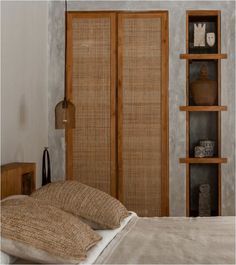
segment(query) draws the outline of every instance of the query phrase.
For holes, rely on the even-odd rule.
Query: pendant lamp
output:
[[[67,74],[66,70],[67,56],[67,0],[65,0],[65,58],[64,77],[64,99],[57,104],[55,108],[55,128],[58,129],[75,128],[75,107],[73,103],[67,98],[67,91],[66,87],[67,83]]]

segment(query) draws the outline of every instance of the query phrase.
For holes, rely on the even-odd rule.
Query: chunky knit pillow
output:
[[[6,253],[17,257],[36,262],[45,263],[78,263],[86,258],[86,252],[102,238],[87,225],[82,222],[78,218],[55,207],[48,205],[43,202],[33,198],[29,197],[27,198],[7,200],[1,203],[1,234],[2,238],[1,246],[1,250]]]
[[[60,208],[63,210],[73,214],[82,218],[86,221],[95,229],[113,229],[119,227],[122,220],[129,215],[127,209],[116,199],[112,197],[106,193],[94,188],[88,186],[81,183],[77,181],[62,181],[51,183],[35,191],[31,196],[38,199],[45,201],[47,203]]]

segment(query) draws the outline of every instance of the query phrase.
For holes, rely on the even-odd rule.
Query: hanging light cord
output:
[[[67,97],[67,82],[68,78],[67,75],[68,71],[67,64],[67,56],[68,58],[67,49],[67,23],[68,25],[67,16],[67,0],[63,0],[65,4],[65,14],[64,16],[65,20],[64,49],[64,99],[57,104],[55,108],[55,128],[58,129],[71,129],[75,128],[75,106]]]
[[[67,96],[67,0],[65,0],[65,46],[64,44],[65,50],[65,60],[64,64],[65,62],[64,73],[64,93],[63,108],[67,108],[68,107]]]

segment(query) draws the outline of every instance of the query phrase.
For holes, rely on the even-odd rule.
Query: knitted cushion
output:
[[[1,250],[7,253],[21,258],[44,263],[77,263],[85,259],[87,250],[97,243],[102,238],[88,226],[82,222],[76,217],[55,207],[47,205],[43,202],[33,198],[29,197],[27,198],[7,200],[1,203],[1,210],[2,220],[1,224],[2,240]]]
[[[38,199],[43,200],[48,203],[53,205],[73,214],[81,217],[86,220],[88,220],[91,226],[95,229],[112,229],[116,228],[120,226],[120,222],[129,214],[127,210],[118,200],[103,192],[97,189],[88,186],[81,183],[77,181],[61,181],[59,182],[54,182],[42,187],[33,193],[31,196]]]

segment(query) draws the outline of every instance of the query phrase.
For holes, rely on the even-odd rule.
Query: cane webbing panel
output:
[[[76,128],[73,132],[73,178],[83,183],[110,193],[110,179],[111,175],[110,164],[110,156],[111,140],[110,131],[111,127],[110,122],[110,95],[111,39],[111,23],[109,17],[84,17],[79,17],[73,18],[72,25],[73,60],[72,95],[73,101],[76,106]]]
[[[123,103],[122,140],[123,186],[124,192],[123,196],[124,202],[128,210],[132,210],[141,216],[161,216],[161,19],[157,17],[140,17],[134,18],[124,17],[122,27],[122,99]]]

